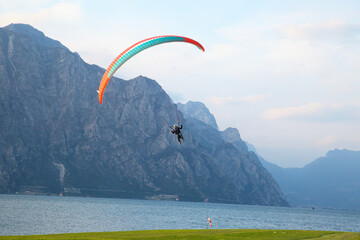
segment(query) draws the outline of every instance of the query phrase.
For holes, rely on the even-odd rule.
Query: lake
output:
[[[214,228],[219,229],[291,229],[345,231],[360,232],[360,212],[322,209],[277,207],[273,207],[227,204],[203,203],[168,201],[122,199],[91,198],[81,197],[38,196],[22,195],[8,195],[0,194],[0,235],[19,235],[65,233],[116,231],[162,229],[203,229],[210,228],[207,218],[210,217]]]

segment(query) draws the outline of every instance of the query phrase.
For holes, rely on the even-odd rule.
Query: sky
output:
[[[124,79],[130,79],[143,75],[157,81],[175,102],[199,101],[204,103],[214,115],[221,131],[231,126],[237,128],[243,140],[253,144],[263,158],[282,167],[302,167],[336,148],[341,149],[360,150],[360,0],[304,0],[300,1],[270,0],[265,1],[249,0],[189,0],[177,1],[155,0],[105,0],[101,1],[89,0],[58,1],[52,0],[0,0],[0,27],[13,23],[28,23],[49,37],[58,40],[72,51],[77,52],[87,63],[106,68],[118,54],[134,43],[149,37],[170,34],[193,38],[204,46],[205,52],[199,51],[196,47],[181,43],[164,44],[147,50],[131,59],[118,70],[115,76]]]

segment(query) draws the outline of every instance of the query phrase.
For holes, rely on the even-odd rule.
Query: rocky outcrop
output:
[[[218,128],[214,115],[210,113],[210,112],[206,106],[202,103],[200,102],[196,102],[190,101],[185,104],[179,103],[177,103],[177,105],[178,109],[183,113],[185,118],[193,118],[213,127],[213,128],[218,129]]]
[[[222,137],[225,141],[230,143],[235,147],[241,152],[248,152],[248,148],[246,143],[241,139],[239,132],[236,128],[232,128],[230,127],[220,133]]]

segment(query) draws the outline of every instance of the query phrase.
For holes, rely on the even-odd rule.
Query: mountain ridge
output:
[[[46,47],[58,47],[63,48],[66,50],[71,51],[63,45],[58,41],[47,37],[44,33],[35,28],[30,25],[26,24],[10,24],[6,26],[2,29],[8,30],[15,33],[22,34],[31,38],[36,45]]]
[[[360,177],[358,173],[360,172],[360,151],[353,151],[345,149],[335,149],[327,152],[325,156],[318,158],[301,168],[283,168],[268,162],[259,156],[259,158],[263,165],[272,175],[279,184],[290,204],[301,207],[313,207],[332,208],[354,210],[360,210]]]

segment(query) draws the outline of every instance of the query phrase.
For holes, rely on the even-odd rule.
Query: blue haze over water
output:
[[[215,229],[289,229],[347,231],[360,232],[360,212],[335,210],[298,208],[275,207],[223,204],[162,201],[95,198],[43,196],[9,195],[0,195],[0,235],[19,235],[88,232],[119,231],[157,229],[203,229],[210,228],[207,219],[208,215],[211,219]]]

